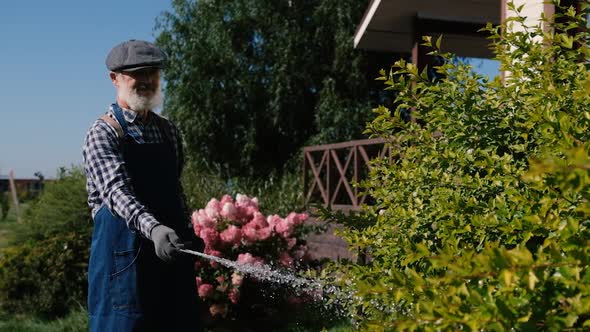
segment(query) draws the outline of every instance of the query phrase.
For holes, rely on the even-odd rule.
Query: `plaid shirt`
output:
[[[123,218],[131,231],[139,231],[149,240],[151,231],[159,223],[146,207],[140,203],[134,194],[120,148],[119,139],[116,130],[102,119],[97,119],[88,131],[83,145],[83,161],[87,180],[86,187],[88,194],[88,203],[92,211],[93,218],[103,204],[116,216]],[[128,126],[128,130],[135,133],[139,144],[160,143],[164,141],[164,135],[160,131],[153,117],[158,115],[150,113],[147,123],[143,124],[135,112],[122,108],[123,114]],[[179,136],[177,128],[169,121],[167,121],[171,128],[172,138],[172,144],[176,147],[175,151],[180,169],[182,169],[184,162],[182,147],[179,143]],[[187,223],[190,223],[190,215],[186,206],[186,200],[180,182],[178,182]],[[112,106],[107,113],[111,118],[115,119]]]

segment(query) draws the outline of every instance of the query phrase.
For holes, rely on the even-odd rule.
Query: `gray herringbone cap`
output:
[[[163,68],[166,62],[166,54],[159,48],[150,42],[132,39],[117,45],[111,50],[106,59],[106,65],[109,70],[114,72],[123,71],[132,71],[150,67]]]

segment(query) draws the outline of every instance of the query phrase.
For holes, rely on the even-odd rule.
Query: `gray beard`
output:
[[[163,95],[159,85],[154,94],[150,96],[142,96],[138,94],[134,89],[126,87],[120,90],[119,96],[122,100],[126,101],[130,109],[138,112],[152,110],[161,106],[163,102]]]

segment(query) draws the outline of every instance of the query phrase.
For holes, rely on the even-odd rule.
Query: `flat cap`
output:
[[[109,53],[106,59],[106,66],[111,71],[132,71],[148,67],[163,68],[166,62],[166,55],[163,51],[153,44],[147,41],[131,39],[115,46]]]

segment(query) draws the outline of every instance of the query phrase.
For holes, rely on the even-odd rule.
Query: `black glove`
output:
[[[154,227],[151,232],[151,238],[154,244],[155,248],[156,255],[162,260],[166,262],[170,262],[174,260],[180,253],[179,249],[185,249],[185,245],[181,241],[179,237],[174,230],[164,225],[159,225]]]

